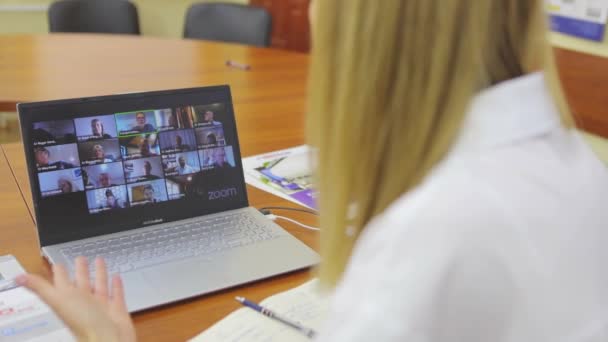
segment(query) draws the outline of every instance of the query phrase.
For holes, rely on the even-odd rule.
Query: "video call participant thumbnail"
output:
[[[173,153],[190,151],[195,150],[197,145],[193,130],[191,129],[184,130],[180,130],[168,131],[160,133],[159,136],[161,151],[162,154],[169,153]]]
[[[200,171],[200,166],[198,153],[195,151],[182,153],[163,155],[162,161],[163,167],[164,172],[166,176],[185,175],[195,173]]]
[[[208,149],[200,150],[199,155],[202,167],[203,170],[214,169],[232,168],[236,166],[234,159],[233,151],[231,146],[227,146],[225,147],[220,147]]]
[[[155,111],[155,115],[157,126],[159,132],[170,130],[189,128],[193,128],[194,121],[193,117],[193,113],[191,107],[181,107],[177,108],[171,109],[166,109]]]
[[[94,189],[111,187],[125,184],[122,162],[114,162],[116,163],[102,164],[83,167],[82,170],[83,183],[86,189]]]
[[[120,161],[121,157],[118,143],[118,139],[112,139],[108,140],[97,140],[82,142],[78,144],[78,149],[80,156],[82,165],[93,165],[103,163],[110,163]]]
[[[166,178],[166,183],[168,196],[170,200],[179,199],[187,197],[198,196],[205,193],[205,189],[202,182],[204,177],[200,174],[189,174],[191,175],[175,176]]]
[[[177,129],[181,129],[194,128],[194,124],[195,120],[194,111],[192,106],[185,106],[171,109],[171,113],[170,116],[167,112],[163,112],[163,117],[157,117],[157,122],[159,131],[163,131]]]
[[[98,116],[82,118],[78,118],[74,120],[78,141],[98,140],[116,138],[117,136],[115,120],[113,115],[104,115],[102,116]]]
[[[69,144],[65,145],[45,146],[47,147],[40,146],[34,147],[34,158],[38,172],[41,172],[66,169],[77,167],[79,167],[80,162],[76,144]]]
[[[72,168],[74,169],[61,170],[42,173],[38,174],[41,196],[46,197],[82,191],[83,187],[81,169],[79,168]]]
[[[206,148],[224,146],[226,145],[223,128],[221,124],[217,126],[200,127],[195,130],[199,148]]]
[[[89,212],[92,213],[96,213],[125,208],[128,206],[127,195],[127,191],[125,186],[115,186],[115,187],[92,190],[86,193]]]
[[[37,122],[33,124],[32,138],[34,146],[43,146],[57,144],[61,144],[76,143],[76,138],[74,124],[73,120],[60,120],[56,121]]]
[[[133,136],[119,138],[121,153],[124,159],[130,159],[151,157],[160,155],[160,148],[156,134],[142,134]]]
[[[147,111],[142,111],[123,113],[119,113],[115,115],[116,123],[119,136],[124,136],[143,133],[155,133],[157,130],[154,110],[149,110]]]
[[[214,104],[193,106],[194,115],[195,123],[195,127],[212,126],[217,126],[222,125],[221,118],[223,118],[225,111],[225,105],[222,103],[216,103]]]
[[[164,177],[163,170],[160,157],[151,157],[153,158],[148,158],[129,160],[124,162],[124,173],[127,183],[131,183],[154,180],[160,179]]]
[[[127,185],[130,202],[131,206],[143,205],[148,204],[163,202],[168,200],[165,184],[165,180],[161,179],[157,180]]]

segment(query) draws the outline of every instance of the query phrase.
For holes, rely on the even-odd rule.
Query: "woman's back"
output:
[[[561,126],[557,111],[546,91],[541,74],[533,74],[500,84],[475,98],[458,142],[444,162],[437,166],[419,187],[399,199],[382,214],[372,221],[358,242],[343,280],[336,293],[333,317],[327,325],[327,341],[399,340],[428,341],[569,341],[599,342],[608,340],[608,269],[603,265],[608,258],[608,207],[608,171],[574,132]]]

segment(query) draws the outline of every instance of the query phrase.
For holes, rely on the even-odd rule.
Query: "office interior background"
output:
[[[145,37],[157,37],[169,39],[181,39],[183,35],[185,13],[192,4],[204,2],[219,2],[245,4],[265,7],[271,12],[273,21],[273,29],[271,43],[272,47],[285,49],[305,53],[309,50],[307,8],[310,0],[224,0],[220,1],[210,0],[131,0],[137,7],[141,34]],[[47,34],[49,28],[47,14],[47,8],[54,0],[0,0],[0,34]],[[608,34],[605,34],[602,42],[590,41],[550,31],[550,39],[553,46],[605,58],[608,58]],[[14,141],[19,139],[15,113],[0,113],[0,142]],[[598,136],[586,134],[590,142],[604,160],[608,160],[608,143]]]
[[[145,37],[154,37],[172,39],[182,39],[184,30],[185,15],[189,7],[196,3],[215,2],[245,4],[265,7],[271,13],[273,21],[273,30],[271,40],[271,47],[306,53],[309,49],[308,26],[308,14],[307,9],[310,0],[227,0],[221,1],[197,0],[136,0],[131,2],[135,4],[138,12],[141,35]],[[48,34],[49,28],[47,11],[49,6],[55,0],[0,0],[0,34]],[[0,142],[11,142],[19,139],[16,117],[15,113],[5,113],[0,113]]]
[[[238,119],[241,156],[249,157],[297,146],[305,143],[306,84],[310,48],[308,10],[310,0],[130,0],[137,8],[141,36],[117,36],[90,34],[49,34],[48,8],[56,0],[0,0],[0,37],[6,44],[0,44],[0,95],[0,124],[0,173],[0,205],[3,209],[0,222],[0,240],[4,241],[2,253],[15,255],[27,271],[48,276],[51,269],[41,257],[25,156],[14,105],[18,101],[101,95],[125,92],[231,84],[235,113]],[[604,162],[608,166],[608,48],[608,31],[599,42],[549,31],[563,85],[581,134]],[[307,269],[137,314],[134,318],[139,337],[147,341],[186,340],[224,319],[237,305],[233,298],[238,295],[258,300],[288,290],[309,280],[315,273]],[[273,17],[269,48],[183,39],[186,13],[193,4],[218,2],[265,7]],[[135,197],[136,204],[146,197],[144,186],[131,191],[112,180],[111,174],[129,173],[130,180],[140,180],[148,173],[142,161],[108,170],[106,177],[101,177],[101,167],[85,166],[88,179],[95,179],[98,185],[82,181],[83,186],[96,187],[87,198],[87,210],[101,210],[110,196],[115,199],[113,210]],[[297,226],[294,221],[317,227],[316,217],[308,212],[287,212],[289,221],[282,222],[280,226],[309,247],[318,250],[318,232]],[[257,208],[292,206],[296,204],[249,184],[247,190],[251,205]],[[150,174],[157,177],[163,172],[177,172],[177,153],[166,158],[167,164],[151,164]],[[149,141],[128,139],[127,150],[132,155],[144,147],[151,151],[169,143]],[[167,193],[158,196],[186,196],[180,185],[190,181],[182,175],[167,181]],[[190,151],[186,165],[210,166],[211,155]],[[234,168],[236,158],[226,146],[213,151],[226,153],[227,164]],[[103,163],[123,153],[103,146]],[[183,139],[185,145],[195,146],[203,135]],[[146,56],[140,53],[140,45],[145,47],[149,63],[142,63]],[[187,117],[189,110],[185,107],[175,111]],[[162,188],[152,186],[153,193],[163,194]],[[111,191],[109,197],[104,189],[119,188],[124,191]],[[104,3],[109,0],[85,0]],[[81,152],[75,151],[62,160]],[[345,7],[352,0],[344,0]],[[367,0],[379,2],[391,0]],[[95,76],[102,76],[97,82]]]

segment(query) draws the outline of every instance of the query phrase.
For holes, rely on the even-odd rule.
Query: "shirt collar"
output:
[[[474,151],[502,146],[546,134],[561,124],[559,111],[546,85],[544,75],[539,72],[522,76],[511,80],[505,81],[484,90],[474,97],[470,105],[459,137],[455,146],[456,150]]]

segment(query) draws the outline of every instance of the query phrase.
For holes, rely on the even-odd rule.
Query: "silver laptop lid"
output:
[[[145,226],[246,207],[248,204],[230,90],[228,86],[198,88],[18,104],[18,109],[41,247],[75,240],[133,229]]]

